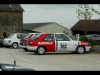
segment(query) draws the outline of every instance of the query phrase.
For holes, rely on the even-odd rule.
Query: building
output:
[[[93,20],[79,20],[71,29],[73,33],[73,35],[75,35],[79,33],[80,35],[84,35],[85,24],[87,24],[87,34],[100,34],[100,20],[98,19],[93,19],[95,20],[91,19]]]
[[[23,24],[23,14],[24,10],[23,9],[20,5],[21,4],[0,4],[0,37],[1,35],[2,36],[5,29],[7,30],[7,35],[9,35],[9,34],[17,32],[17,33],[22,32]],[[1,37],[1,38],[2,38],[3,37]]]
[[[29,32],[38,33],[40,32],[45,33],[63,33],[63,29],[64,31],[65,29],[66,28],[54,22],[49,22],[45,23],[27,23],[23,24],[23,32],[26,33],[31,33]],[[67,30],[70,36],[71,34],[72,36],[72,31],[68,29]]]

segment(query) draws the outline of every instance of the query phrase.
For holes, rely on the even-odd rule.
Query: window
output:
[[[74,36],[70,35],[68,35],[72,40],[76,40]]]
[[[37,35],[30,39],[32,40],[36,40],[43,35],[41,33]]]
[[[93,36],[91,35],[87,35],[88,38],[91,38]]]
[[[26,37],[28,34],[29,33],[23,33],[21,34],[22,38]]]
[[[66,35],[62,34],[56,34],[55,37],[56,37],[56,41],[70,41],[70,40]]]
[[[26,39],[32,35],[33,34],[28,34],[27,36],[22,39]]]
[[[11,37],[15,34],[11,34],[11,35],[7,37],[9,38],[13,38]]]
[[[22,38],[21,34],[17,34],[17,38],[20,39]]]
[[[54,35],[52,34],[48,34],[44,40],[45,41],[54,41]]]

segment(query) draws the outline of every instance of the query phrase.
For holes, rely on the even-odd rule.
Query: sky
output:
[[[78,16],[76,12],[76,8],[80,8],[79,7],[78,5],[80,4],[20,4],[22,8],[23,8],[25,12],[23,12],[23,23],[42,23],[51,22],[55,22],[69,29],[75,25],[79,20],[77,17]],[[100,12],[100,8],[99,4],[90,4],[88,5],[93,6],[93,8]],[[94,13],[91,19],[99,19],[100,17],[100,15]]]

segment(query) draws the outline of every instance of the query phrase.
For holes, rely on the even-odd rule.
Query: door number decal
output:
[[[67,43],[60,43],[60,48],[63,49],[67,49]]]

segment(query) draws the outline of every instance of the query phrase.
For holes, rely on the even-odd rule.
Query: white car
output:
[[[28,33],[15,33],[11,34],[7,39],[6,37],[3,41],[3,45],[9,48],[10,47],[17,48],[20,44],[20,39],[24,38]]]

